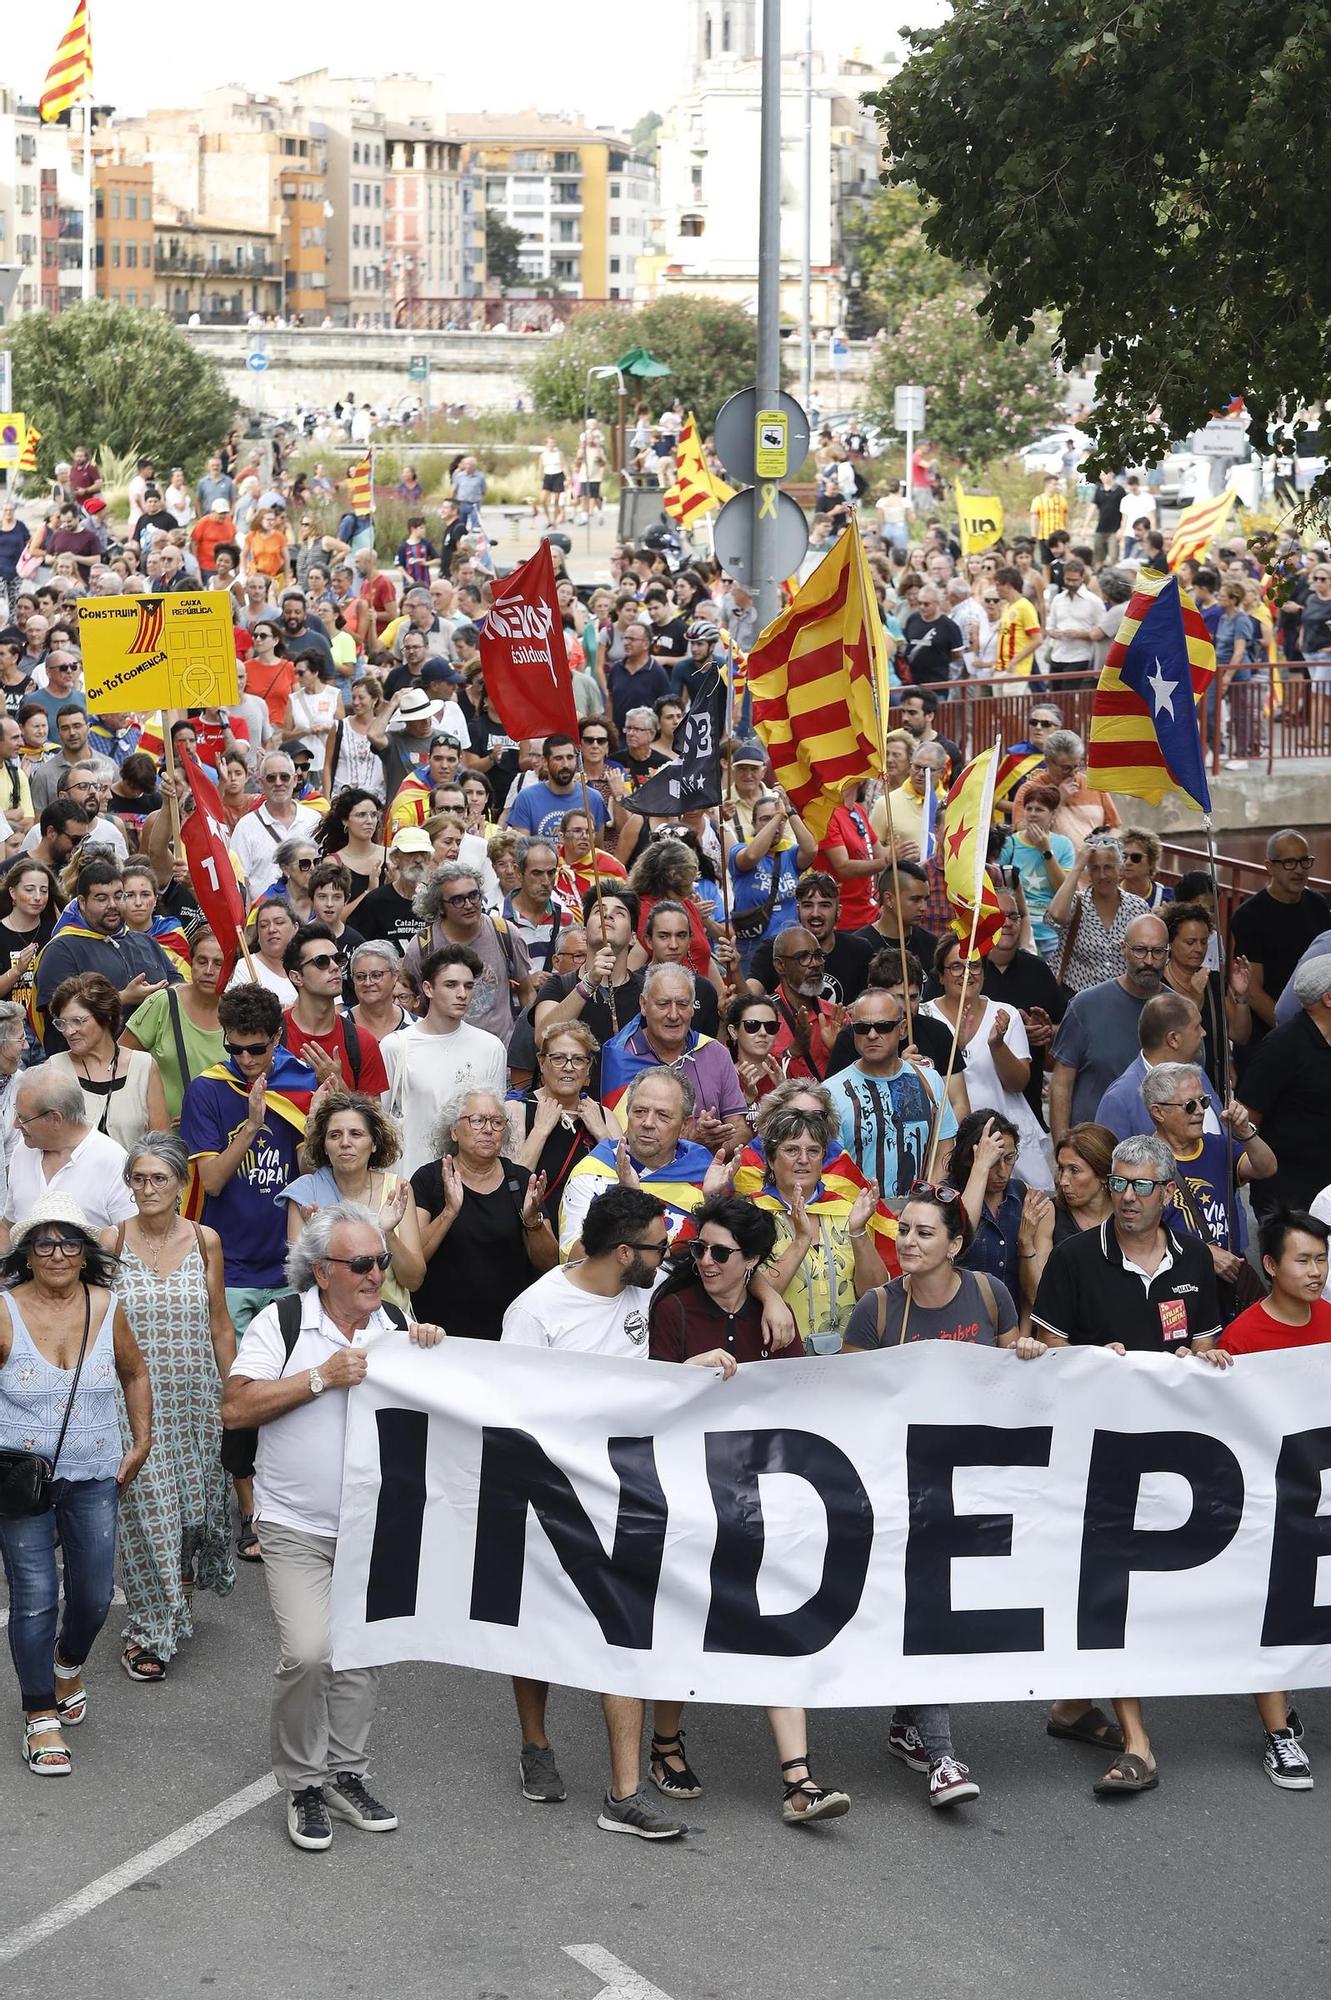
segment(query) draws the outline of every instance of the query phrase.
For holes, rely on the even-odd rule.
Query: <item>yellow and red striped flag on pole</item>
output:
[[[23,473],[31,473],[37,471],[37,448],[43,434],[30,421],[26,426],[24,440],[16,469]]]
[[[811,574],[792,602],[762,633],[749,653],[747,671],[755,729],[768,751],[776,777],[813,834],[821,838],[849,780],[862,780],[881,771],[874,684],[886,688],[886,657],[882,625],[857,524],[855,520]]]
[[[375,505],[373,482],[373,452],[367,452],[365,456],[351,465],[348,470],[349,499],[351,511],[360,517],[375,513]]]
[[[666,512],[682,527],[688,527],[694,520],[719,507],[732,497],[735,490],[711,472],[703,456],[696,420],[690,412],[681,428],[675,453],[676,481],[663,495],[662,504]]]
[[[997,743],[967,763],[947,795],[945,826],[941,841],[945,886],[953,912],[952,927],[965,948],[987,956],[1003,924],[1003,913],[997,901],[997,892],[986,866],[996,783],[1001,757],[1001,745]]]
[[[40,118],[48,123],[91,94],[93,83],[92,55],[87,0],[77,0],[72,22],[61,40],[45,81],[39,104]]]
[[[1236,489],[1228,486],[1221,495],[1191,504],[1180,516],[1169,547],[1167,560],[1170,571],[1177,569],[1181,561],[1203,555],[1214,537],[1221,531],[1237,497]]]

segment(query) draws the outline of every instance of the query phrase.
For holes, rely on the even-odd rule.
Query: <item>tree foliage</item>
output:
[[[893,334],[906,314],[917,305],[974,283],[975,276],[930,246],[923,229],[930,211],[916,190],[902,185],[880,188],[865,208],[848,222],[846,262],[861,274],[855,315],[861,327],[871,332],[883,328]]]
[[[891,426],[894,388],[903,383],[923,384],[927,392],[926,433],[932,442],[973,470],[1015,451],[1062,415],[1062,396],[1047,327],[1038,325],[1029,341],[996,340],[979,311],[981,289],[957,286],[913,308],[902,317],[895,336],[880,345],[871,370],[868,398],[870,412]]]
[[[641,154],[654,154],[657,148],[658,134],[663,123],[662,114],[650,110],[642,116],[633,127],[630,137],[634,150]]]
[[[16,321],[0,338],[12,350],[14,403],[41,432],[37,468],[43,476],[78,443],[115,452],[151,451],[159,464],[193,467],[215,447],[234,421],[235,409],[215,360],[199,351],[179,328],[159,314],[94,299],[55,315],[31,314]]]
[[[582,417],[588,367],[611,364],[632,347],[643,347],[672,371],[644,391],[650,397],[660,392],[666,402],[678,396],[706,431],[722,403],[738,389],[753,385],[756,365],[755,323],[740,308],[707,298],[680,297],[660,300],[635,311],[610,309],[576,315],[563,333],[550,339],[528,377],[538,413],[554,418]],[[612,377],[592,383],[592,410],[607,419],[616,409],[617,388]],[[637,392],[631,377],[626,383],[631,403]]]
[[[485,244],[487,277],[498,285],[502,294],[524,283],[519,254],[523,238],[521,231],[507,223],[503,216],[495,210],[487,208],[485,212]]]
[[[1149,462],[1242,392],[1257,435],[1331,394],[1331,217],[1323,197],[1321,162],[1331,126],[1331,0],[1273,0],[1264,8],[1223,0],[1201,10],[1150,0],[956,0],[944,24],[912,34],[910,60],[872,101],[892,148],[892,180],[915,185],[935,206],[923,232],[932,249],[989,275],[981,309],[997,335],[1029,335],[1042,310],[1059,314],[1058,349],[1071,362],[1098,350],[1101,360],[1093,420],[1101,464]]]

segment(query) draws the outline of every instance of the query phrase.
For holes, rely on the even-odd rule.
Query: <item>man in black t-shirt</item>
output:
[[[797,922],[810,931],[824,954],[822,999],[848,1006],[869,984],[869,966],[876,946],[865,941],[866,934],[837,931],[841,892],[835,878],[823,870],[812,870],[801,876],[796,889]],[[749,984],[769,993],[774,992],[777,984],[772,940],[766,940],[757,950],[750,965]]]
[[[363,940],[389,940],[402,952],[420,936],[426,925],[413,911],[413,898],[427,875],[432,858],[432,842],[423,827],[402,827],[392,839],[387,856],[388,881],[366,894],[354,908],[355,927]]]
[[[649,590],[644,601],[649,621],[649,656],[671,673],[689,656],[685,620],[677,615],[664,589],[654,588]]]
[[[1090,506],[1095,518],[1093,541],[1093,562],[1096,567],[1117,560],[1125,490],[1111,470],[1100,474],[1100,484],[1091,495]]]
[[[1268,886],[1243,902],[1233,915],[1230,928],[1231,953],[1248,958],[1250,967],[1249,1002],[1253,1018],[1253,1040],[1260,1040],[1275,1024],[1275,1006],[1305,950],[1331,923],[1331,908],[1326,899],[1306,886],[1313,864],[1310,845],[1301,833],[1288,827],[1273,834],[1267,844]]]
[[[964,640],[960,629],[952,619],[944,614],[942,596],[935,585],[926,583],[920,588],[917,599],[918,610],[910,614],[904,626],[905,658],[913,686],[949,683],[954,662],[959,664],[962,659]]]

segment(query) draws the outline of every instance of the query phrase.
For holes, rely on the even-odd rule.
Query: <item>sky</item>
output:
[[[362,0],[326,0],[318,7],[275,8],[258,17],[241,12],[234,31],[182,32],[178,9],[167,33],[140,0],[90,0],[96,98],[128,112],[195,102],[202,89],[240,81],[257,92],[300,72],[326,65],[337,74],[361,74],[372,56],[380,67],[443,77],[448,107],[470,112],[527,108],[584,113],[592,122],[628,129],[647,111],[660,109],[679,93],[685,66],[685,4],[672,0],[636,20],[618,0],[577,0],[558,8],[546,0],[503,0],[484,8],[417,8],[394,18],[393,31],[379,44],[365,32],[370,16]],[[815,47],[876,62],[898,45],[898,28],[940,18],[945,0],[813,0]],[[34,102],[74,0],[42,0],[7,9],[0,80]],[[803,46],[805,0],[786,0],[782,41],[790,53]],[[496,39],[475,30],[481,22],[493,22],[500,31]]]

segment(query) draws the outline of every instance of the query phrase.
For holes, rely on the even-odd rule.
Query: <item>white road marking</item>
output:
[[[105,1874],[23,1926],[0,1939],[0,1966],[13,1960],[142,1880],[272,1797],[279,1788],[271,1772],[221,1802],[171,1834]],[[644,1984],[640,1989],[643,2000],[666,2000]]]
[[[563,1951],[608,1984],[594,2000],[670,2000],[670,1996],[617,1958],[602,1946],[594,1944],[564,1946]]]

